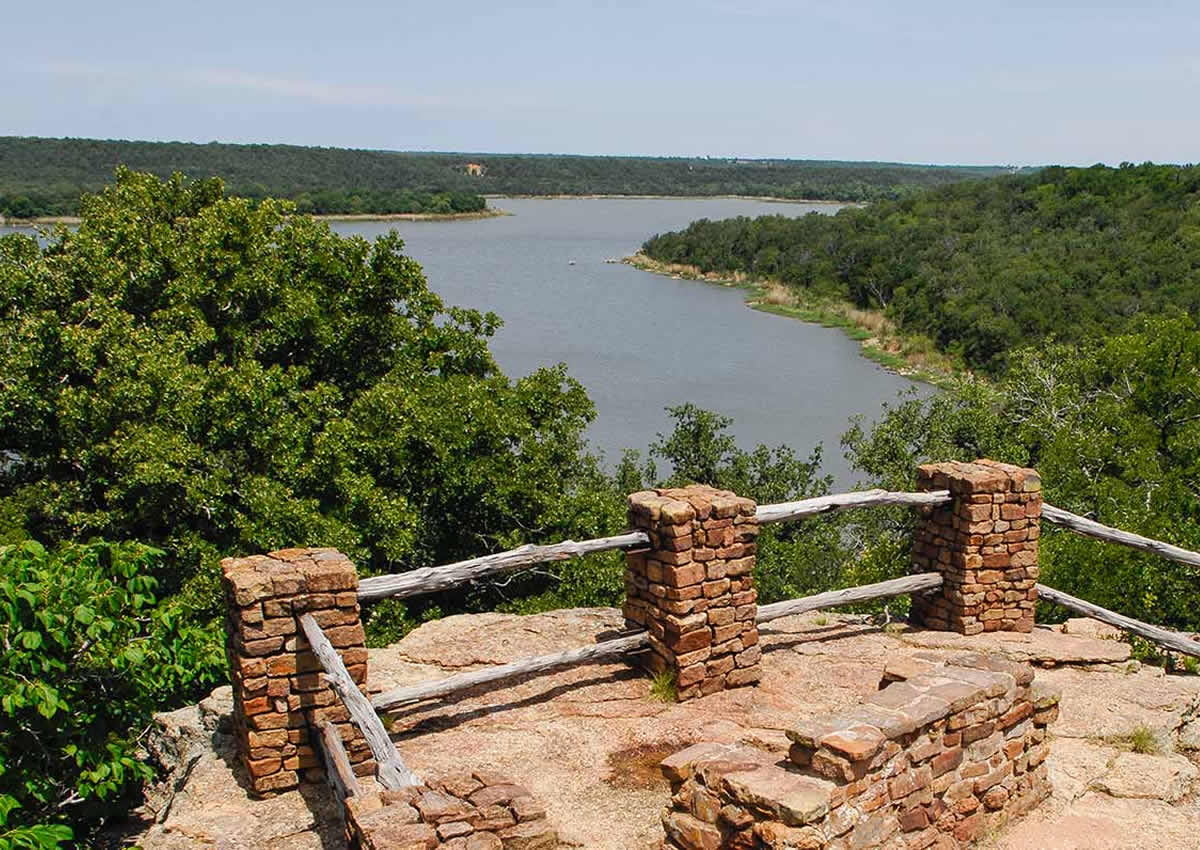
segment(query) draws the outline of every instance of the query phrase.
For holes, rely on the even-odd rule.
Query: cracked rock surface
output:
[[[475,768],[502,772],[529,789],[545,807],[565,846],[613,850],[645,850],[661,843],[660,813],[670,791],[657,766],[660,759],[698,740],[750,744],[784,755],[789,744],[783,732],[799,720],[837,713],[877,690],[886,662],[928,651],[1022,653],[1053,669],[1038,669],[1037,677],[1064,690],[1049,761],[1055,797],[991,842],[995,848],[1104,848],[1165,847],[1200,850],[1195,767],[1185,754],[1137,755],[1120,739],[1141,724],[1152,729],[1165,748],[1177,746],[1198,714],[1200,677],[1171,676],[1127,662],[1128,645],[1077,630],[1072,635],[1041,628],[1026,642],[986,635],[965,639],[919,632],[896,633],[839,616],[801,615],[762,627],[763,677],[759,686],[724,692],[678,705],[651,700],[648,678],[624,663],[593,664],[473,692],[451,701],[428,702],[392,713],[386,718],[403,759],[420,775]],[[195,764],[166,805],[162,794],[156,804],[162,820],[141,841],[145,850],[205,846],[251,850],[287,847],[343,850],[335,805],[323,790],[253,801],[240,785],[219,731],[196,737],[189,731],[171,733]],[[493,614],[455,616],[424,624],[391,648],[370,650],[369,686],[381,690],[583,645],[624,626],[619,612],[610,609],[579,609],[528,616]],[[158,725],[176,730],[193,722],[178,718]]]

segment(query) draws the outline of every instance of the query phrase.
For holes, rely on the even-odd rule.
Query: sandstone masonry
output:
[[[807,848],[811,850],[868,850],[874,848],[957,850],[968,845],[994,822],[1028,811],[1050,793],[1044,761],[1049,751],[1046,726],[1057,717],[1059,693],[1033,682],[1033,668],[967,653],[948,664],[932,653],[888,665],[880,690],[856,708],[832,718],[812,721],[787,731],[793,743],[787,761],[756,748],[706,743],[697,744],[664,760],[660,766],[672,785],[671,805],[662,814],[667,847],[688,850]]]
[[[628,627],[648,630],[652,649],[642,657],[652,672],[672,672],[679,701],[759,681],[761,652],[758,642],[756,592],[753,579],[758,531],[755,502],[726,491],[698,485],[684,488],[643,491],[629,496],[631,527],[648,533],[650,547],[626,553],[626,598],[623,609]]]
[[[322,679],[319,664],[299,629],[298,616],[310,611],[340,655],[354,681],[363,687],[367,674],[367,655],[357,596],[356,568],[345,556],[333,549],[287,549],[260,556],[225,559],[222,564],[227,613],[227,650],[234,696],[233,730],[253,791],[263,795],[291,789],[305,782],[323,783],[325,774],[311,739],[315,725],[327,720],[337,725],[356,774],[372,775],[375,767],[368,746],[333,690]]]
[[[558,847],[557,833],[546,818],[545,808],[526,790],[503,776],[483,771],[476,771],[447,776],[427,782],[424,786],[350,797],[346,800],[347,826],[352,845],[367,850],[535,850],[547,850]]]
[[[952,498],[948,504],[926,509],[914,535],[912,555],[913,572],[939,571],[945,579],[940,591],[914,595],[911,620],[916,625],[970,635],[986,631],[1032,632],[1038,575],[1038,544],[1042,503],[1041,482],[1036,471],[982,459],[974,463],[949,462],[924,465],[918,468],[918,488],[925,491],[949,489]]]

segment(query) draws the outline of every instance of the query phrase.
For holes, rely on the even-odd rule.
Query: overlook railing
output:
[[[301,613],[297,625],[339,701],[371,750],[380,783],[386,788],[402,788],[422,783],[404,764],[377,713],[514,679],[602,660],[638,655],[652,649],[659,638],[651,629],[631,630],[594,644],[398,688],[368,698],[360,687],[366,673],[353,677],[313,613]],[[624,534],[580,542],[569,541],[548,545],[526,545],[510,551],[406,573],[361,579],[357,589],[357,600],[366,601],[431,593],[543,563],[612,550],[641,550],[654,546],[671,555],[665,536],[637,529]],[[981,495],[968,498],[945,489],[913,493],[870,490],[756,507],[752,522],[762,524],[789,521],[836,511],[899,504],[934,511],[958,499],[961,513],[941,520],[944,534],[958,534],[960,516],[974,518],[973,508],[997,518],[992,536],[1003,537],[1000,498],[994,504]],[[756,607],[751,616],[754,625],[805,612],[909,594],[928,594],[950,590],[945,574],[937,572],[923,572],[887,581],[832,591]],[[1003,515],[1040,518],[1086,536],[1122,545],[1200,567],[1200,553],[1109,527],[1053,506],[1040,504],[1040,491],[1033,506],[1039,513],[1021,513],[1022,505],[1003,505],[1016,510]],[[1038,583],[1036,596],[1134,633],[1174,651],[1200,658],[1200,643],[1169,630],[1130,618]],[[322,754],[329,779],[343,799],[359,793],[355,774],[342,743],[345,734],[327,722],[317,722],[314,743]],[[959,553],[938,561],[950,570],[958,558],[962,569],[990,569],[985,557]],[[1037,576],[1035,544],[1029,573]],[[1038,535],[1027,533],[1012,539],[1037,539]],[[1028,559],[1012,560],[1017,569]],[[690,554],[677,569],[690,565]],[[1020,519],[1022,530],[1031,521]],[[963,529],[971,521],[963,517]]]

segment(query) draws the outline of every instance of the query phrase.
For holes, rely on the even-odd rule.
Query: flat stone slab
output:
[[[1199,771],[1187,758],[1177,754],[1159,755],[1125,752],[1118,755],[1102,776],[1092,782],[1090,788],[1120,798],[1159,800],[1170,803],[1176,802],[1192,793]]]
[[[1013,661],[1028,662],[1042,667],[1066,665],[1119,664],[1130,660],[1131,650],[1129,644],[1121,641],[1061,633],[1050,629],[1035,628],[1030,634],[994,632],[971,636],[948,632],[914,631],[903,633],[900,638],[910,646],[943,650],[968,650],[984,653],[995,653]]]
[[[989,846],[988,850],[1146,850],[1153,848],[1176,850],[1200,850],[1200,834],[1197,829],[1200,818],[1200,807],[1194,802],[1186,805],[1170,804],[1161,801],[1114,798],[1102,793],[1090,792],[1070,806],[1044,804],[1010,827]]]
[[[738,689],[677,705],[653,701],[646,677],[626,663],[593,664],[466,694],[457,701],[423,703],[387,717],[394,739],[407,764],[422,776],[486,768],[511,777],[542,802],[564,845],[599,850],[644,850],[663,837],[660,815],[670,790],[658,766],[662,759],[699,741],[752,746],[774,762],[785,760],[790,743],[784,732],[809,718],[828,718],[855,707],[878,689],[885,667],[908,657],[920,668],[931,654],[943,665],[963,652],[990,652],[999,643],[990,636],[953,640],[949,650],[923,647],[911,641],[921,633],[896,636],[849,616],[811,614],[781,619],[762,628],[763,677],[759,687]],[[163,821],[138,839],[144,850],[173,850],[209,846],[254,850],[344,850],[335,806],[324,787],[256,801],[239,786],[231,752],[207,729],[194,729],[196,710],[179,715],[164,746],[182,750],[166,785],[181,785],[168,808],[159,800]],[[392,647],[370,650],[369,687],[379,689],[427,681],[478,667],[590,644],[602,633],[624,628],[619,610],[580,609],[527,616],[493,614],[451,617],[422,625]],[[1078,736],[1081,744],[1094,745],[1093,735],[1124,734],[1143,721],[1169,737],[1200,694],[1200,677],[1166,676],[1147,668],[1130,675],[1094,665],[1038,670],[1037,678],[1062,688],[1061,712],[1049,761],[1052,772],[1063,734]],[[1186,799],[1175,804],[1115,797],[1082,788],[1074,806],[1098,797],[1135,808],[1110,810],[1093,801],[1081,816],[1099,820],[1121,811],[1173,818],[1168,823],[1128,824],[1125,835],[1200,835],[1200,816]],[[895,718],[883,708],[863,713],[858,722],[879,727]],[[1083,639],[1049,631],[1039,638],[1039,652],[1050,652],[1054,641]],[[1193,815],[1189,831],[1174,833],[1173,807]],[[1137,846],[1200,850],[1200,846],[1149,840]],[[1056,846],[1035,838],[1009,845],[1009,850]],[[1094,640],[1109,650],[1124,643]],[[1106,761],[1119,751],[1101,749]]]

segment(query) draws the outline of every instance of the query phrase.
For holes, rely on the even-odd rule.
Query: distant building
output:
[[[477,163],[466,163],[465,170],[466,174],[470,176],[482,176],[486,173],[486,168],[484,165]]]

